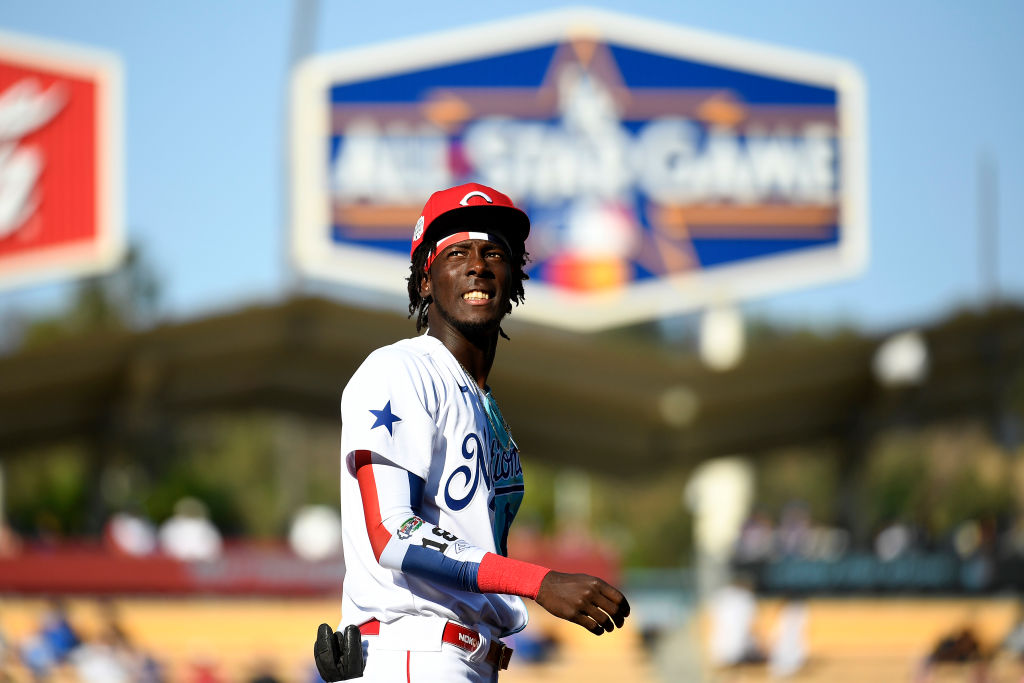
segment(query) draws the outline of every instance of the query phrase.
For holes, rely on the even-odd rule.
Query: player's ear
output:
[[[426,270],[423,278],[421,279],[419,287],[419,293],[422,299],[432,295],[432,285],[430,275],[430,271]]]

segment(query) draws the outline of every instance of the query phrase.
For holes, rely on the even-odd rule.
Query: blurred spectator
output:
[[[104,543],[114,552],[131,556],[142,556],[150,554],[156,550],[157,544],[156,530],[152,523],[141,517],[125,512],[115,513],[109,520],[104,530]]]
[[[874,546],[876,557],[885,562],[892,561],[905,553],[910,549],[913,542],[913,533],[908,525],[898,522],[892,522],[880,531],[875,538]]]
[[[21,552],[22,547],[21,540],[15,531],[9,525],[6,521],[0,520],[0,558],[11,557],[15,556]]]
[[[249,683],[280,683],[279,679],[275,677],[272,673],[267,672],[255,675],[254,677],[250,679]]]
[[[549,633],[542,631],[521,631],[505,639],[507,643],[515,652],[515,658],[522,663],[539,664],[551,660],[558,648],[558,641]]]
[[[60,546],[62,539],[61,525],[59,520],[55,514],[47,510],[39,510],[34,517],[35,541],[38,546],[43,547],[55,548]]]
[[[1001,648],[1010,654],[1012,658],[1020,662],[1024,662],[1024,599],[1018,599],[1016,621],[1004,639]]]
[[[96,644],[87,644],[76,651],[76,668],[78,668],[77,656],[85,649],[89,656],[85,660],[92,659],[92,677],[88,679],[80,669],[79,676],[84,681],[126,680],[135,683],[162,683],[163,679],[161,668],[155,658],[135,646],[128,633],[121,624],[117,610],[113,602],[106,601],[100,604],[102,623],[100,634]],[[124,676],[123,680],[111,678],[119,672]]]
[[[990,657],[984,650],[972,627],[968,625],[960,628],[949,634],[941,637],[920,667],[917,679],[920,683],[931,682],[936,664],[946,663],[971,664],[974,681],[986,681],[986,674]]]
[[[180,560],[187,561],[210,561],[219,557],[222,549],[221,534],[209,519],[206,506],[196,498],[186,497],[176,502],[173,516],[164,522],[159,531],[159,541],[161,549],[166,553]]]
[[[12,645],[9,641],[3,628],[0,625],[0,681],[5,681],[4,675],[11,660],[16,657],[16,653],[13,649]]]
[[[1024,558],[1024,516],[1017,516],[1009,525],[1000,540],[1000,553],[1005,557],[1009,557]]]
[[[808,615],[806,603],[802,600],[786,600],[782,604],[776,625],[773,643],[769,660],[769,669],[774,677],[787,677],[796,674],[803,666],[807,657],[807,643],[806,634]]]
[[[320,675],[315,665],[310,664],[307,669],[307,673],[305,683],[323,683],[323,680]]]
[[[844,529],[814,524],[805,505],[795,502],[787,505],[777,529],[770,518],[764,511],[755,511],[744,524],[737,542],[733,558],[734,563],[741,565],[756,565],[788,558],[794,558],[818,561],[837,561],[845,555],[850,545],[850,533]]]
[[[763,650],[758,644],[754,635],[753,629],[757,606],[750,579],[744,574],[738,573],[729,584],[714,591],[710,598],[710,615],[711,621],[710,644],[710,654],[712,663],[717,666],[730,666],[746,663],[763,663],[766,658]]]
[[[117,639],[109,631],[104,631],[96,641],[83,643],[72,655],[71,660],[79,680],[83,683],[133,683],[134,679],[129,659],[119,646]]]
[[[53,669],[67,660],[73,650],[80,645],[81,639],[68,621],[65,604],[60,598],[51,600],[47,611],[43,616],[39,632],[29,639],[22,648],[22,660],[36,678],[46,678]]]
[[[755,511],[744,524],[738,540],[735,556],[736,561],[742,563],[757,563],[769,560],[773,555],[775,540],[775,533],[771,519],[762,511]]]
[[[849,549],[850,541],[850,533],[843,529],[834,527],[814,526],[811,530],[804,548],[804,555],[808,560],[835,561],[841,558]]]
[[[280,683],[280,679],[274,674],[276,668],[271,660],[265,657],[258,657],[249,670],[251,673],[246,676],[244,680],[248,683]]]
[[[50,650],[58,661],[64,661],[69,655],[81,642],[80,638],[69,622],[67,614],[66,605],[62,599],[56,598],[50,601],[50,609],[44,616],[40,634]]]
[[[990,520],[982,521],[968,520],[958,525],[953,536],[954,549],[961,559],[961,585],[969,591],[979,591],[990,587],[995,577],[995,524]]]
[[[810,513],[806,505],[801,502],[795,501],[787,504],[782,512],[777,535],[779,550],[783,556],[802,556],[810,535],[811,527]]]
[[[965,559],[974,554],[980,549],[982,541],[982,531],[981,526],[976,520],[967,520],[959,524],[956,528],[953,534],[953,545],[955,550],[961,559]]]
[[[982,658],[982,648],[980,642],[971,627],[965,627],[940,639],[928,658],[934,662],[966,662]]]
[[[189,677],[186,679],[188,683],[222,683],[223,679],[219,674],[217,670],[217,665],[215,661],[203,658],[192,662],[190,666],[190,670]]]

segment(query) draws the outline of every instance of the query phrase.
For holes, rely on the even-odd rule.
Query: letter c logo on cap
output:
[[[464,196],[460,202],[460,206],[467,206],[469,199],[475,196],[478,196],[484,199],[488,204],[493,204],[493,200],[489,196],[483,192],[479,191],[471,191]]]

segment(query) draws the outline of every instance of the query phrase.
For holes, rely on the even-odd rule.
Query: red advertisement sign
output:
[[[67,277],[101,271],[114,266],[122,251],[120,216],[120,97],[121,69],[116,59],[104,53],[41,42],[6,34],[0,35],[0,287],[14,286],[49,278]]]

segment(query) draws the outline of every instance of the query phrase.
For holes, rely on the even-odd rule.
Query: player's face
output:
[[[490,241],[473,239],[461,241],[446,247],[435,259],[421,286],[421,296],[433,296],[432,312],[436,312],[440,320],[429,319],[431,327],[440,322],[449,325],[466,336],[495,332],[507,310],[511,292],[511,273],[510,256],[504,245]]]

